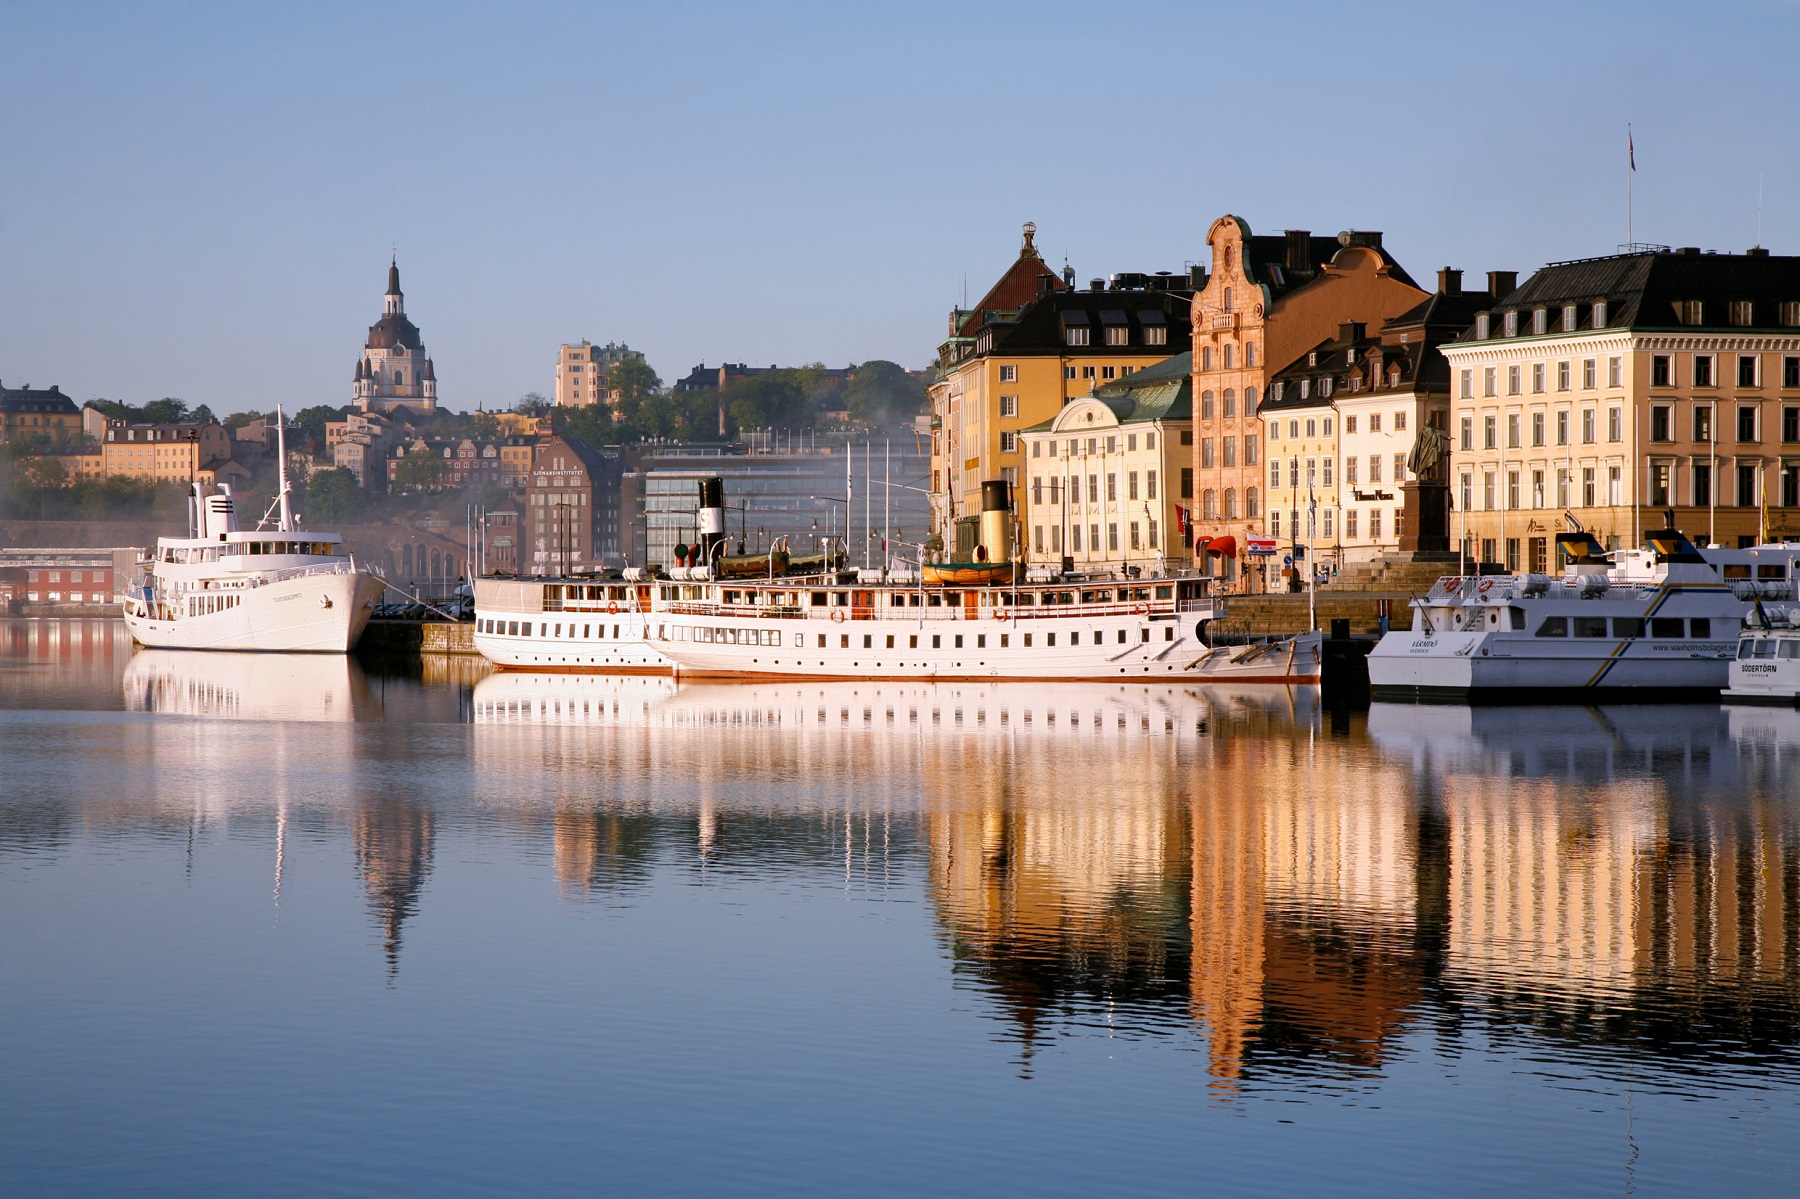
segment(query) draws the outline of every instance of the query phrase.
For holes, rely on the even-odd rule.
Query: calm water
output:
[[[1387,707],[1337,718],[1289,689],[879,685],[675,686],[667,680],[495,675],[464,665],[418,678],[384,677],[347,662],[133,652],[114,622],[0,622],[0,1175],[9,1193],[873,1193],[1794,1194],[1800,1139],[1800,714],[1688,707],[1478,711]]]

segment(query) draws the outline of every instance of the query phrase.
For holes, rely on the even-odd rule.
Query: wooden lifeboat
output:
[[[1013,582],[1017,564],[1008,562],[967,562],[963,563],[926,563],[922,568],[923,581],[928,585],[963,586],[984,586]]]

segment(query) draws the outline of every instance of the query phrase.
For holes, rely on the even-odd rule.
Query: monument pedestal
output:
[[[1434,481],[1413,481],[1402,484],[1405,530],[1399,541],[1400,554],[1416,561],[1433,561],[1454,560],[1457,556],[1450,548],[1448,484]]]

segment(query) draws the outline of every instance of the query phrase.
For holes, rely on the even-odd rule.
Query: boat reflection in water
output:
[[[370,718],[375,707],[363,669],[346,655],[275,655],[252,652],[204,651],[143,649],[127,663],[122,684],[126,710],[171,715],[260,720],[344,722]]]

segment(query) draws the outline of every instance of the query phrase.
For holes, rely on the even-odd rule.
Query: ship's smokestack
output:
[[[725,520],[722,477],[710,477],[699,481],[699,508],[697,520],[699,560],[701,565],[711,566],[717,549],[725,540]]]
[[[988,562],[1005,563],[1012,561],[1011,526],[1011,486],[1006,480],[989,480],[982,483],[981,543]]]

